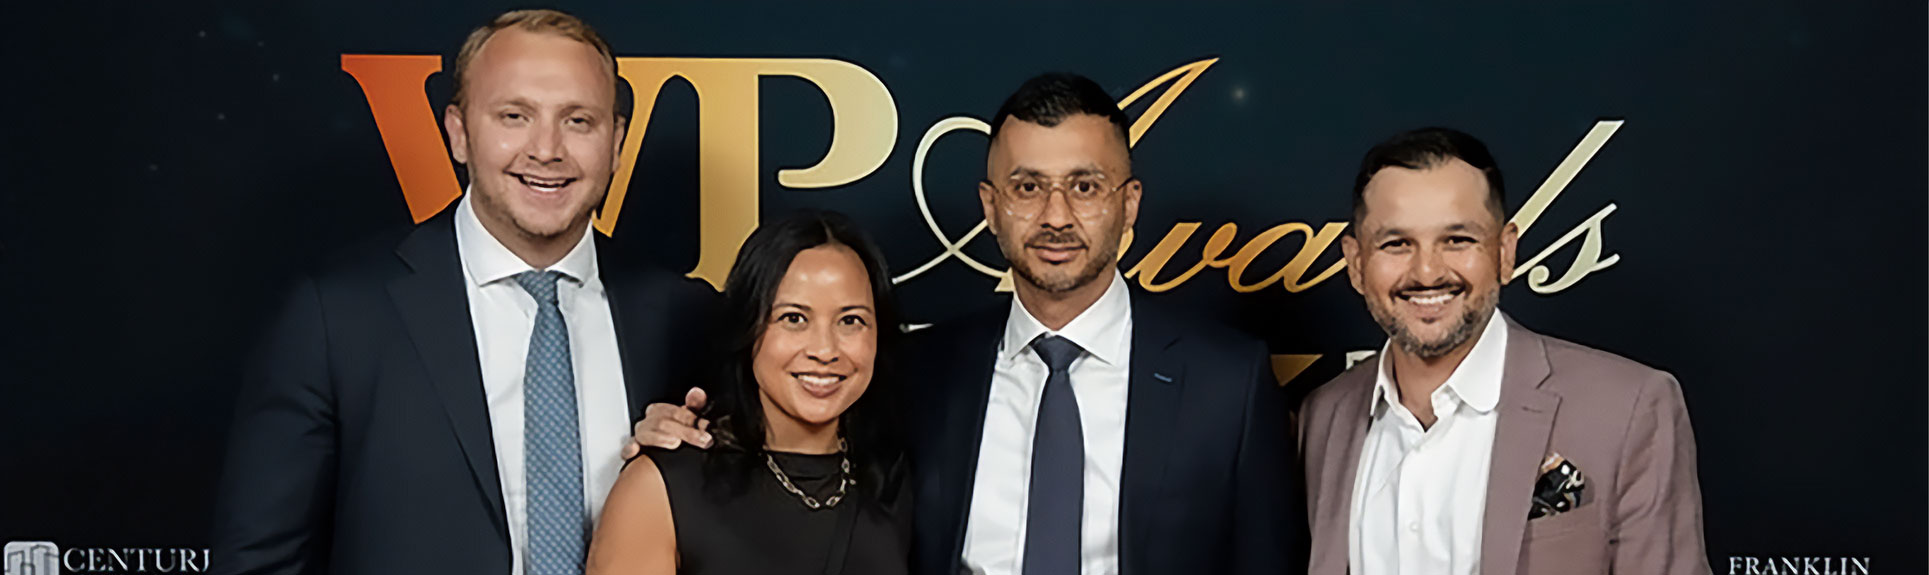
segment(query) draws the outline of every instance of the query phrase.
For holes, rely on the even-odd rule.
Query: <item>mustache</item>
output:
[[[1430,284],[1424,284],[1417,282],[1410,282],[1402,284],[1393,290],[1394,293],[1403,293],[1444,289],[1449,290],[1466,291],[1470,290],[1470,285],[1463,281],[1451,280]]]
[[[1025,245],[1030,246],[1049,245],[1060,246],[1072,244],[1078,247],[1084,247],[1086,242],[1080,235],[1070,230],[1041,230],[1026,239]]]

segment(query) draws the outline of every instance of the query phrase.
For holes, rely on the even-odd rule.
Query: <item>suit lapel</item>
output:
[[[1313,536],[1316,562],[1310,566],[1310,573],[1317,575],[1339,575],[1347,572],[1350,552],[1352,502],[1363,443],[1371,422],[1368,405],[1377,368],[1369,368],[1355,374],[1363,374],[1329,384],[1346,386],[1335,404],[1334,423],[1323,447],[1325,458],[1318,472],[1323,496],[1317,496],[1312,511],[1316,520]],[[1379,365],[1377,357],[1372,364]]]
[[[406,263],[411,272],[390,282],[389,293],[439,397],[478,488],[485,497],[499,534],[506,539],[508,533],[472,319],[470,314],[453,225],[453,210],[447,210],[413,230],[398,247],[396,253]]]
[[[652,372],[645,367],[665,365],[662,353],[669,348],[662,330],[649,329],[652,317],[660,319],[667,317],[666,310],[657,309],[646,292],[645,279],[622,266],[611,254],[610,243],[597,235],[598,273],[601,277],[611,314],[618,347],[630,418],[632,422],[642,419],[644,410],[650,401],[664,399],[653,395],[666,386],[688,385],[693,382],[664,382],[658,380],[669,374],[664,370]]]
[[[1481,572],[1491,575],[1513,575],[1517,572],[1533,487],[1539,473],[1539,465],[1547,450],[1549,438],[1560,401],[1559,396],[1539,389],[1551,371],[1542,337],[1508,320],[1508,337],[1499,416],[1492,454],[1481,546]]]
[[[956,358],[949,369],[937,369],[936,373],[948,374],[949,381],[942,382],[943,419],[939,449],[950,455],[938,458],[941,500],[949,506],[943,511],[951,520],[943,523],[950,528],[946,574],[961,571],[962,554],[984,426],[985,413],[996,364],[998,342],[1007,317],[1007,313],[993,313],[968,320],[971,324],[961,326],[954,339],[933,343],[946,349],[932,349],[927,358]]]
[[[1175,439],[1173,435],[1185,380],[1186,365],[1178,348],[1182,339],[1175,323],[1140,297],[1133,304],[1134,321],[1130,354],[1128,400],[1120,495],[1120,563],[1128,572],[1143,564],[1142,552],[1160,543],[1153,539],[1153,524],[1146,506],[1163,499],[1161,486]]]

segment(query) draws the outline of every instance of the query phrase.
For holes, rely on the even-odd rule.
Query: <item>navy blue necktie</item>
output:
[[[527,536],[524,571],[526,575],[581,575],[584,570],[588,529],[584,497],[579,420],[568,334],[558,303],[557,283],[562,273],[531,271],[513,277],[536,300],[538,307],[526,360],[524,390],[525,475],[527,491]]]
[[[1076,344],[1061,337],[1051,336],[1036,340],[1030,345],[1050,370],[1038,409],[1034,436],[1022,575],[1077,575],[1080,570],[1084,466],[1083,435],[1077,401],[1071,386],[1069,367],[1084,352]]]

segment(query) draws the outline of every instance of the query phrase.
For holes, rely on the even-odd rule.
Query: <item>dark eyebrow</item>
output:
[[[1399,228],[1384,228],[1379,230],[1376,230],[1368,235],[1377,241],[1392,236],[1405,236],[1409,235],[1406,230]]]
[[[1095,164],[1089,164],[1072,169],[1067,173],[1066,177],[1105,176],[1104,171]],[[1029,167],[1019,166],[1014,168],[1009,176],[1019,177],[1042,178],[1049,175]]]
[[[848,305],[840,309],[840,312],[859,311],[872,311],[870,305],[858,304],[856,305]]]

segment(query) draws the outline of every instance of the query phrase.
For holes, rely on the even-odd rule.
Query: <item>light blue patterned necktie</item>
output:
[[[525,483],[527,487],[527,545],[525,553],[525,575],[582,575],[586,556],[587,527],[577,401],[568,333],[558,305],[557,286],[562,273],[530,271],[513,276],[517,283],[537,301],[538,308],[527,353],[524,382]]]

